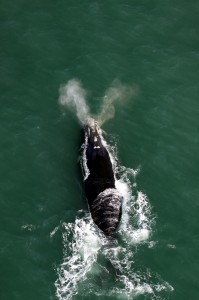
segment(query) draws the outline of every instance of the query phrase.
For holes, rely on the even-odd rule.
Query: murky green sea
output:
[[[0,300],[63,300],[154,299],[199,300],[199,199],[199,57],[199,2],[195,0],[185,1],[109,0],[105,1],[73,0],[42,1],[0,0],[0,206],[1,210],[0,225]],[[75,111],[59,103],[59,88],[71,80],[79,86],[81,81],[81,95],[78,108],[81,112],[81,100],[85,100],[92,114],[99,114],[104,97],[113,85],[117,90],[124,86],[134,90],[128,100],[114,102],[115,116],[102,125],[107,141],[118,167],[118,188],[124,195],[124,217],[114,241],[110,242],[98,232],[89,216],[79,161],[80,125]]]

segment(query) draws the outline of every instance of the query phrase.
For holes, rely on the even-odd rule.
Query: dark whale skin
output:
[[[121,215],[121,196],[115,186],[115,178],[113,168],[109,154],[104,144],[103,143],[99,128],[95,120],[91,119],[89,123],[84,126],[84,142],[83,146],[84,150],[84,157],[81,158],[85,160],[82,164],[84,175],[87,171],[87,175],[85,178],[85,192],[88,202],[92,218],[97,226],[103,231],[106,236],[113,236],[117,228],[120,221]]]

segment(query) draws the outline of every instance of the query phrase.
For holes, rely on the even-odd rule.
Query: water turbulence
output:
[[[135,170],[119,165],[116,153],[116,144],[109,144],[103,140],[110,155],[114,171],[119,179],[115,184],[117,189],[122,197],[122,214],[120,224],[114,237],[109,238],[97,227],[88,211],[78,211],[75,223],[63,223],[63,260],[57,270],[58,277],[55,283],[57,297],[61,300],[65,300],[76,299],[75,295],[83,297],[90,296],[109,296],[115,299],[135,299],[140,295],[150,295],[150,299],[167,299],[167,294],[174,289],[156,273],[151,270],[146,266],[137,266],[136,261],[136,255],[143,243],[151,247],[152,230],[155,224],[154,218],[150,204],[146,195],[137,189],[136,179],[140,169]],[[89,111],[84,98],[85,93],[77,81],[70,81],[65,87],[60,88],[60,103],[68,106],[74,109],[81,125],[85,124],[89,117]],[[85,149],[83,149],[83,163],[86,164],[85,157]],[[84,107],[81,114],[79,105],[83,103]],[[89,175],[89,170],[84,175],[85,180]]]

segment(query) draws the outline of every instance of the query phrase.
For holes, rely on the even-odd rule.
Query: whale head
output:
[[[101,140],[101,130],[97,122],[94,118],[89,118],[86,123],[84,127],[84,130],[87,137],[88,138],[88,142],[95,148],[100,148]]]

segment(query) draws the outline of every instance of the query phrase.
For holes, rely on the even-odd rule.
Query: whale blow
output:
[[[110,236],[114,235],[115,232],[120,220],[121,216],[121,196],[115,186],[115,178],[113,168],[111,161],[110,156],[103,142],[102,136],[100,128],[95,120],[91,118],[87,122],[84,126],[84,137],[82,162],[81,163],[84,177],[85,185],[85,192],[88,202],[92,218],[97,226],[103,231],[105,235]]]

